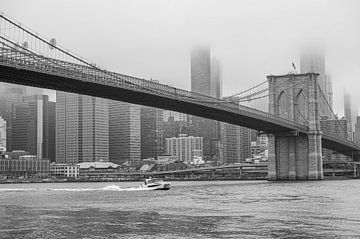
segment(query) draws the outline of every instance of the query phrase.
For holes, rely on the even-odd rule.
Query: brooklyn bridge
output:
[[[349,156],[354,160],[359,158],[360,146],[353,142],[351,137],[346,134],[340,136],[327,127],[323,127],[322,115],[325,111],[330,115],[330,119],[336,122],[337,118],[327,99],[318,83],[320,75],[315,72],[303,74],[269,75],[265,81],[239,93],[234,96],[219,99],[143,79],[106,70],[58,45],[55,40],[43,37],[17,23],[8,17],[0,14],[0,80],[4,82],[70,92],[160,108],[184,113],[229,123],[253,129],[268,135],[269,141],[268,180],[314,180],[323,179],[323,148]],[[249,107],[250,103],[258,101],[266,99],[266,106],[264,110],[257,107]],[[248,103],[246,107],[242,102]]]

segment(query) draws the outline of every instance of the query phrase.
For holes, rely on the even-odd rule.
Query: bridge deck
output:
[[[307,126],[264,112],[236,104],[231,102],[153,82],[100,69],[94,66],[76,64],[72,63],[44,57],[39,55],[27,53],[10,48],[0,48],[0,81],[18,84],[71,92],[98,97],[172,110],[246,127],[269,133],[291,132],[295,131],[301,134],[307,134],[308,130]],[[351,141],[337,137],[329,132],[323,132],[323,146],[351,156],[355,154],[359,154],[360,147]]]

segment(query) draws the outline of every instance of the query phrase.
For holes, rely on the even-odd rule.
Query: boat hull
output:
[[[164,184],[154,188],[154,190],[169,190],[170,188],[170,183],[164,183]]]
[[[168,190],[170,189],[170,185],[172,184],[168,183],[160,183],[162,184],[154,185],[155,184],[146,185],[145,187],[151,190]]]

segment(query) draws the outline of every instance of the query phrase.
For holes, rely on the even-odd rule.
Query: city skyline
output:
[[[205,2],[175,1],[168,5],[160,1],[152,1],[151,4],[143,1],[125,2],[112,2],[98,9],[95,2],[87,1],[87,10],[83,12],[83,20],[78,18],[76,13],[83,8],[81,0],[67,8],[70,2],[58,2],[54,1],[50,4],[44,1],[18,4],[14,1],[3,1],[3,11],[40,32],[47,32],[56,38],[59,44],[69,49],[77,49],[77,53],[108,69],[148,79],[153,78],[163,83],[186,89],[190,89],[190,63],[189,58],[191,46],[200,42],[208,43],[222,64],[224,97],[236,93],[266,79],[266,75],[287,73],[291,68],[291,61],[299,68],[299,52],[302,42],[319,38],[325,47],[327,68],[332,77],[334,92],[334,106],[337,113],[342,115],[343,91],[345,84],[357,86],[359,58],[359,18],[354,9],[359,9],[359,2],[355,1],[315,1],[294,1],[290,4],[285,1],[274,1],[270,3],[263,1],[244,1],[239,3],[231,1],[222,9],[215,9],[217,1],[206,1],[204,12],[199,10]],[[92,20],[89,16],[95,12],[100,16],[109,12],[115,13],[108,19]],[[101,29],[101,25],[117,22],[117,28],[107,33]],[[35,12],[39,5],[43,8],[42,17],[35,17],[26,11]],[[294,10],[307,12],[307,14],[292,17]],[[99,32],[95,37],[88,26],[97,28]],[[348,91],[358,100],[355,95],[356,87],[351,87]],[[266,11],[268,4],[275,5],[270,13]],[[138,19],[145,15],[151,20],[146,22]],[[67,21],[76,22],[76,31],[72,27]],[[304,35],[311,35],[313,39],[303,39]],[[108,39],[105,45],[98,46],[104,39]],[[132,14],[120,14],[125,10],[129,10]],[[129,26],[127,22],[132,22],[136,27]],[[167,11],[158,11],[164,7]],[[168,23],[162,23],[165,17]],[[61,8],[65,11],[54,11]],[[50,27],[56,24],[56,28]],[[166,61],[171,57],[172,61]]]
[[[360,36],[360,0],[101,0],[3,0],[0,9],[0,219],[0,238],[166,238],[357,238],[360,234],[359,196],[360,162],[360,117],[359,113]]]
[[[82,73],[80,84],[87,83],[74,92],[92,96],[77,96],[80,98],[69,103],[69,115],[66,105],[64,112],[65,112],[66,132],[67,130],[68,115],[70,122],[76,119],[77,114],[79,119],[75,127],[69,127],[70,133],[78,132],[79,137],[78,142],[80,153],[75,153],[81,156],[83,151],[84,141],[90,139],[90,143],[94,144],[92,150],[94,155],[98,152],[95,139],[105,139],[104,135],[105,131],[109,131],[109,126],[99,131],[103,136],[96,136],[96,128],[99,122],[95,122],[98,111],[96,108],[94,97],[102,97],[108,99],[128,102],[150,106],[159,107],[170,110],[177,110],[191,114],[195,114],[197,116],[192,118],[192,123],[190,123],[190,135],[200,136],[204,138],[204,157],[208,156],[207,160],[212,160],[216,163],[219,153],[216,153],[221,146],[220,144],[211,145],[221,138],[211,135],[220,128],[204,124],[206,120],[218,120],[237,125],[254,129],[258,131],[273,132],[275,126],[283,132],[284,126],[289,128],[285,122],[292,121],[290,129],[304,131],[308,130],[312,127],[316,132],[320,131],[319,124],[313,124],[314,120],[319,121],[329,119],[325,112],[333,112],[331,104],[323,104],[324,99],[328,98],[332,100],[331,83],[327,81],[325,70],[325,57],[321,46],[311,50],[310,52],[300,56],[301,62],[300,66],[301,74],[295,74],[298,72],[291,70],[288,74],[267,76],[269,85],[268,92],[268,99],[269,113],[274,115],[272,116],[268,115],[264,118],[263,112],[256,113],[250,109],[239,106],[233,105],[229,102],[221,101],[215,98],[211,98],[211,95],[218,97],[221,95],[221,68],[219,62],[212,60],[213,54],[210,54],[210,47],[206,44],[198,44],[192,49],[191,56],[191,88],[192,92],[188,92],[154,82],[144,80],[126,76],[126,84],[130,83],[135,80],[135,84],[140,84],[145,86],[150,92],[139,98],[128,97],[126,90],[123,95],[119,86],[106,89],[106,91],[101,91],[103,85],[98,85],[100,92],[89,92],[87,81],[91,80],[93,76],[99,75],[86,75],[86,83]],[[40,84],[43,79],[40,78],[39,81],[32,82],[33,78],[30,77],[20,82],[26,85],[42,85],[47,86],[53,89],[59,89],[72,92],[73,88],[67,88],[78,81],[74,80],[72,84],[67,85],[62,81],[55,88],[49,80]],[[173,97],[168,99],[163,96],[157,101],[158,95],[153,93],[154,87],[159,91],[165,93],[172,92],[177,97],[189,97],[201,100],[202,101],[187,102],[188,99],[175,99],[176,104],[172,105]],[[54,42],[57,40],[44,40],[33,34],[29,38],[35,37],[50,48],[50,52],[54,49],[63,53],[67,52],[60,49],[52,43],[49,46],[48,42]],[[314,134],[314,139],[308,144],[312,147],[308,150],[320,149],[313,147],[312,143],[316,142],[316,144],[321,146],[317,141],[321,140],[320,134]],[[106,74],[115,74],[105,71],[105,76],[102,71],[95,66],[92,70],[101,71],[103,82],[109,84],[109,80]],[[318,179],[322,179],[323,175],[315,167],[310,176]],[[265,90],[259,90],[253,94],[259,97],[253,99],[252,96],[242,97],[249,101],[253,101],[260,97],[258,94],[262,94]],[[17,33],[15,30],[15,41],[27,43],[28,39],[23,37],[19,40],[20,36],[16,37]],[[18,28],[21,28],[6,17],[1,16],[4,21]],[[91,161],[106,161],[108,156],[103,156],[103,158],[85,159]],[[130,142],[135,139],[140,138],[139,130],[136,129],[138,137],[130,133]],[[344,142],[335,140],[335,143],[347,147],[352,147],[352,144],[344,144]],[[258,115],[253,118],[243,113],[249,111]],[[216,105],[208,105],[208,100],[220,104],[221,109]],[[12,49],[2,48],[5,54],[12,53]],[[94,63],[79,60],[83,63],[94,67]],[[71,64],[69,70],[75,66],[77,73],[79,64]],[[131,161],[136,161],[141,160],[136,158],[132,159],[128,155],[125,157]],[[324,145],[330,136],[324,133]],[[265,81],[248,90],[252,90],[266,83]],[[89,125],[85,123],[89,120],[91,121],[89,130],[83,130]],[[273,138],[270,142],[272,151],[275,144]],[[321,153],[315,153],[316,158],[321,160]],[[89,117],[84,114],[86,108],[89,108]],[[299,112],[303,119],[299,122],[297,115]],[[78,57],[66,53],[69,56],[79,61]],[[106,126],[107,124],[111,126],[111,119],[106,124],[100,123],[100,125]],[[89,107],[83,107],[86,101],[90,102]],[[131,117],[130,124],[125,122],[132,129],[131,122],[135,117]],[[298,177],[307,177],[305,171]],[[271,124],[274,116],[279,118],[275,117],[276,125]],[[15,82],[8,78],[3,78],[4,81]],[[319,88],[315,86],[316,80],[319,80]],[[211,66],[212,61],[216,62],[213,70]],[[76,142],[69,146],[77,148]],[[321,96],[321,87],[326,92]],[[301,100],[299,105],[300,96],[305,97],[304,101]],[[118,147],[121,152],[124,152],[124,147]],[[17,43],[11,43],[15,45],[15,50],[19,47]],[[328,106],[329,108],[322,112],[322,108]],[[85,132],[88,132],[88,137],[83,137]],[[286,140],[281,138],[283,136],[277,136],[279,140]],[[161,103],[170,103],[170,107]],[[292,61],[292,68],[297,69]],[[125,123],[120,119],[115,122]],[[4,32],[6,38],[11,37]],[[68,133],[64,133],[66,139],[68,137]],[[321,74],[310,73],[316,71]],[[63,118],[60,113],[58,119]],[[70,115],[76,116],[73,120]],[[124,140],[124,137],[120,137],[119,140]],[[77,161],[84,161],[84,159],[74,160]],[[138,95],[137,91],[131,93]],[[113,95],[110,90],[115,90]],[[76,110],[76,105],[81,106]],[[138,122],[135,127],[140,127]],[[110,113],[115,112],[111,108]],[[197,121],[201,117],[206,118]],[[289,121],[281,121],[284,118]],[[250,137],[255,136],[252,132]],[[259,118],[265,122],[258,121]],[[333,142],[333,137],[329,140]],[[125,146],[130,146],[127,142]],[[104,152],[109,150],[104,148]],[[116,132],[111,129],[110,132]],[[303,140],[302,137],[297,140]],[[289,177],[283,175],[280,177]],[[2,44],[7,47],[6,43]],[[25,34],[29,34],[28,30]],[[16,69],[20,66],[16,65]],[[104,118],[106,114],[102,114]],[[335,120],[339,117],[335,116]],[[74,137],[70,137],[71,141]],[[44,51],[39,54],[44,54]],[[65,93],[70,95],[72,93]],[[148,99],[145,97],[152,97]],[[344,148],[339,150],[346,150]],[[138,153],[139,149],[135,151]],[[121,78],[125,77],[120,75]],[[253,151],[252,149],[247,152]],[[271,177],[277,177],[272,175]],[[5,59],[10,60],[6,57]]]

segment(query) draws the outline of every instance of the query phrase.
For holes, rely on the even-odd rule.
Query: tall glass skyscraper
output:
[[[51,137],[55,137],[51,132],[51,128],[54,124],[50,121],[55,119],[50,115],[54,106],[54,102],[48,102],[48,95],[33,95],[31,96],[27,96],[23,98],[23,102],[14,104],[11,118],[12,126],[12,131],[10,136],[12,139],[12,150],[24,150],[28,152],[32,155],[36,155],[38,159],[48,159],[52,161],[54,160],[54,155],[52,155],[52,150],[54,139]]]
[[[164,139],[163,141],[164,132],[163,110],[158,108],[142,106],[141,109],[141,159],[150,158],[154,158],[160,155],[164,152]]]
[[[110,161],[118,164],[122,164],[128,161],[133,162],[140,161],[141,157],[141,150],[140,117],[140,105],[131,104],[124,102],[109,100],[109,145]]]
[[[6,122],[6,135],[7,133],[6,142],[7,150],[10,151],[12,150],[12,116],[13,112],[14,104],[23,102],[23,98],[26,94],[26,87],[24,86],[5,83],[1,83],[0,86],[0,114]]]
[[[58,91],[57,90],[56,97],[57,102],[56,107],[56,163],[77,163],[84,162],[105,161],[109,161],[109,121],[108,100],[94,97]]]

